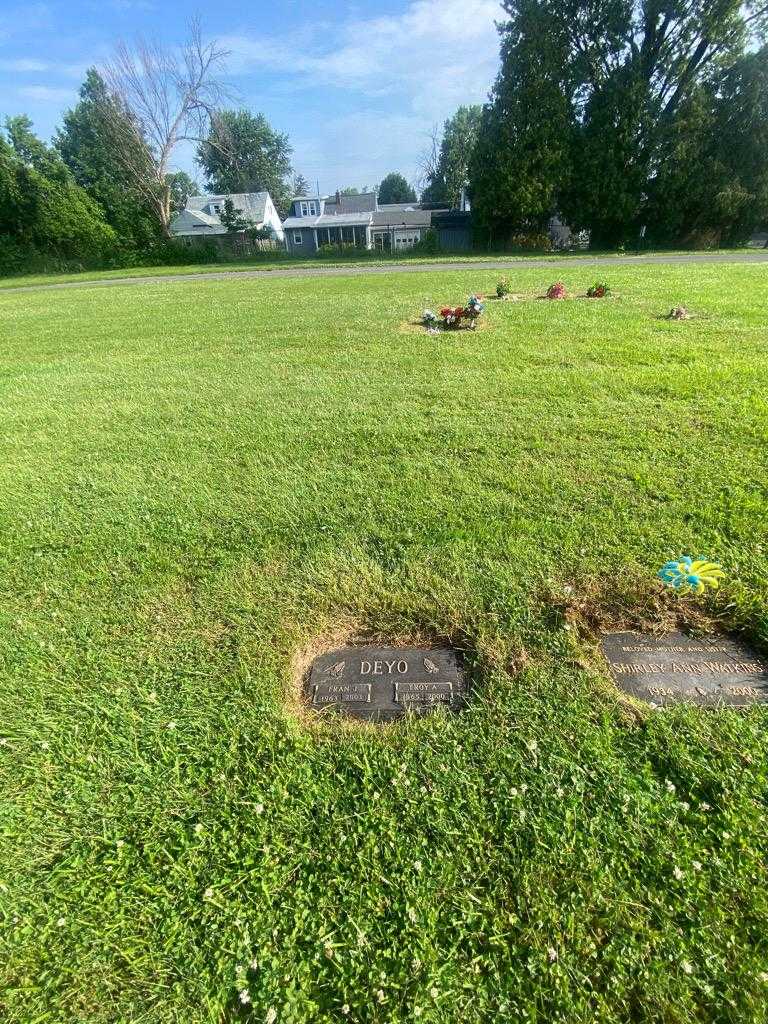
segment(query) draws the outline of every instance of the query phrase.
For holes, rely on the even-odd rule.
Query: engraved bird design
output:
[[[326,674],[327,674],[335,678],[339,678],[342,674],[345,666],[345,661],[340,661],[328,668]]]
[[[424,666],[430,674],[434,674],[439,671],[438,667],[432,660],[427,657],[423,659]]]

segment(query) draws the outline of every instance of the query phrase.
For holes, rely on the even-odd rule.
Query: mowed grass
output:
[[[259,258],[230,260],[223,260],[216,263],[161,266],[142,266],[104,270],[87,270],[76,272],[21,274],[0,277],[0,289],[54,284],[107,281],[129,279],[177,277],[209,273],[225,274],[252,271],[270,271],[288,269],[305,269],[319,271],[329,267],[346,267],[421,264],[479,263],[501,261],[511,264],[520,263],[532,258],[538,261],[558,262],[620,255],[616,252],[578,251],[539,253],[477,252],[428,254],[406,251],[395,255],[371,253],[362,257],[352,255],[333,258],[296,257],[281,251],[271,257],[267,254]],[[724,256],[742,255],[756,252],[755,246],[721,251]],[[681,251],[665,250],[657,253],[648,252],[641,255],[667,257],[686,254]],[[707,256],[717,255],[716,251],[708,250]]]
[[[600,626],[708,622],[739,630],[765,651],[768,644],[768,316],[765,267],[724,265],[600,269],[618,294],[609,300],[535,301],[551,281],[538,269],[508,274],[524,302],[489,302],[484,330],[436,337],[403,325],[424,309],[495,289],[492,270],[326,279],[221,281],[1,296],[0,641],[0,1016],[4,1022],[187,1024],[236,1021],[485,1024],[493,1022],[764,1022],[768,994],[767,711],[634,711],[619,698],[597,653]],[[450,640],[463,651],[477,697],[465,714],[413,720],[385,729],[309,724],[298,709],[292,666],[297,653],[342,636]],[[717,558],[728,571],[724,590],[703,600],[667,597],[653,576],[664,560],[685,552]],[[582,293],[598,274],[575,267],[565,282]],[[681,302],[696,316],[679,324],[657,318]]]

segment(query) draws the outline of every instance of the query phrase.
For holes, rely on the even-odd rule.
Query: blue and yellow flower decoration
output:
[[[667,562],[658,573],[659,577],[667,584],[675,589],[685,591],[691,591],[697,594],[702,594],[708,587],[715,589],[719,586],[719,580],[724,578],[725,574],[720,564],[712,562],[700,556],[694,559],[690,556],[683,556],[679,559]]]

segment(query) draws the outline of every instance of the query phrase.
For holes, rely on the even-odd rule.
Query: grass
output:
[[[508,274],[521,303],[488,302],[486,330],[436,337],[401,326],[424,308],[493,290],[498,274],[485,270],[358,278],[235,280],[1,296],[0,711],[0,1018],[8,1023],[195,1024],[232,1021],[411,1023],[763,1022],[768,994],[767,713],[679,709],[647,714],[620,701],[596,652],[600,627],[678,622],[729,626],[767,645],[768,347],[763,266],[723,265],[611,267],[612,299],[547,303],[532,298],[551,282],[540,269]],[[449,639],[464,651],[478,697],[466,713],[407,722],[394,728],[311,727],[295,710],[291,666],[298,650],[342,636]],[[672,599],[653,578],[662,561],[685,551],[717,557],[728,571],[724,590],[706,600]],[[574,266],[565,283],[583,293],[594,270]],[[696,315],[682,324],[657,318],[681,302]]]
[[[620,255],[615,252],[589,251],[538,253],[443,253],[432,256],[418,253],[404,253],[394,256],[380,256],[374,253],[367,257],[343,256],[336,258],[301,258],[285,255],[271,259],[267,256],[256,259],[229,260],[210,264],[191,264],[183,266],[143,266],[110,270],[47,274],[38,273],[0,277],[0,289],[73,282],[118,280],[129,278],[185,276],[190,274],[240,272],[256,270],[269,271],[287,268],[307,268],[373,266],[408,263],[431,264],[501,261],[513,263],[532,258],[550,261]],[[662,253],[626,253],[621,255],[680,255],[680,252],[666,251]],[[754,248],[745,247],[744,249],[723,251],[724,256],[739,252],[755,252]]]

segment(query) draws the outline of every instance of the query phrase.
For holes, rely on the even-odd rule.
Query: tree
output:
[[[559,197],[569,175],[570,143],[573,87],[568,76],[569,42],[562,18],[551,24],[542,12],[539,4],[532,0],[521,4],[514,20],[502,27],[501,69],[489,103],[483,110],[469,170],[473,214],[481,233],[485,231],[488,240],[506,241],[514,233],[538,233],[545,229],[557,208]]]
[[[509,20],[502,25],[502,69],[489,107],[485,110],[473,175],[473,203],[479,217],[493,223],[541,221],[548,209],[563,212],[572,226],[591,230],[593,244],[615,245],[635,237],[666,140],[674,131],[680,112],[717,69],[732,67],[742,57],[750,32],[765,33],[768,10],[767,0],[755,0],[745,5],[739,0],[621,0],[597,7],[592,0],[502,0]],[[492,168],[500,167],[499,182]]]
[[[306,178],[303,175],[299,174],[293,178],[293,193],[294,197],[308,196],[310,191],[310,187]]]
[[[378,191],[378,203],[383,204],[393,204],[415,202],[416,198],[415,192],[402,175],[396,172],[391,172],[380,183]]]
[[[166,175],[166,181],[170,190],[171,208],[173,213],[177,213],[185,209],[189,197],[199,195],[201,191],[199,184],[184,171],[175,171]]]
[[[224,202],[224,207],[220,214],[221,223],[226,227],[228,232],[243,232],[250,228],[256,227],[254,223],[251,219],[246,217],[235,207],[234,202],[228,198]]]
[[[215,42],[204,44],[199,23],[195,19],[190,25],[188,38],[177,54],[140,39],[133,48],[122,42],[104,71],[113,101],[103,109],[114,133],[114,157],[135,188],[151,206],[164,234],[169,235],[172,212],[172,195],[168,177],[173,156],[181,142],[201,142],[209,133],[211,124],[225,94],[219,78],[225,53]]]
[[[100,206],[78,186],[57,154],[34,136],[29,119],[22,117],[8,119],[5,138],[0,134],[0,264],[3,270],[20,270],[42,260],[75,261],[82,265],[97,265],[116,251],[117,238],[112,228],[105,222]]]
[[[34,134],[32,122],[26,114],[6,118],[5,125],[7,140],[16,156],[21,162],[53,180],[64,182],[69,180],[68,172],[58,153],[44,143]]]
[[[287,134],[274,131],[263,114],[253,114],[246,110],[221,110],[212,120],[208,138],[198,146],[197,159],[205,174],[210,188],[215,193],[269,192],[280,214],[285,215],[291,198],[289,181],[292,151]]]
[[[768,163],[765,158],[768,147],[768,46],[761,51],[746,55],[732,67],[718,71],[680,107],[674,130],[660,143],[658,163],[650,183],[643,214],[648,228],[647,238],[651,244],[722,245],[744,244],[768,217]]]
[[[456,209],[460,204],[462,193],[467,187],[470,161],[475,145],[482,117],[482,107],[478,105],[460,107],[452,117],[445,121],[439,147],[433,146],[438,152],[430,157],[430,166],[425,168],[427,183],[421,198],[423,202],[442,203]]]
[[[95,68],[87,71],[76,106],[65,113],[62,126],[56,134],[54,145],[76,182],[101,206],[106,220],[115,230],[123,246],[131,251],[145,251],[157,242],[160,235],[160,227],[156,216],[144,193],[139,189],[121,161],[114,159],[122,134],[130,134],[130,125],[124,125],[117,131],[115,126],[128,115],[118,106],[110,95],[104,80]],[[149,166],[150,158],[148,154],[144,157]]]

